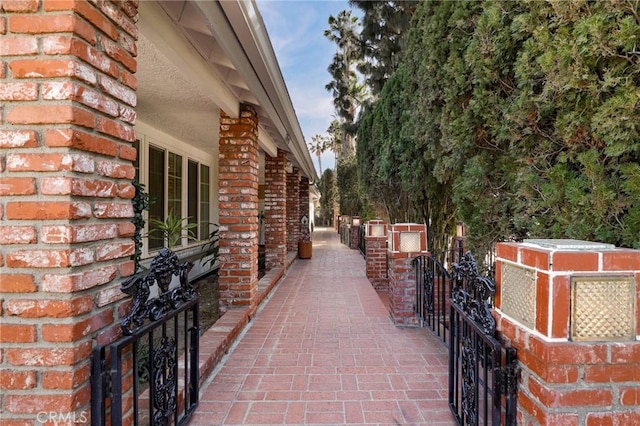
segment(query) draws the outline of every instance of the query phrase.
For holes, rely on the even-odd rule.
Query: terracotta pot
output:
[[[298,258],[303,259],[310,259],[312,256],[312,242],[310,241],[300,241],[298,244]]]

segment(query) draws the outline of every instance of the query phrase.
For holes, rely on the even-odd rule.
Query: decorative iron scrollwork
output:
[[[121,323],[122,330],[125,335],[130,335],[148,319],[154,321],[159,319],[169,312],[182,304],[195,298],[196,292],[189,282],[188,274],[193,265],[191,262],[179,263],[177,255],[165,247],[153,258],[149,270],[142,274],[136,274],[122,283],[121,290],[133,298],[133,305],[130,313],[124,317]],[[158,297],[150,299],[150,288],[156,282],[158,287]],[[179,277],[180,285],[174,288],[170,288],[171,279],[174,275]]]
[[[466,336],[461,343],[462,382],[462,411],[466,420],[465,424],[471,425],[475,425],[475,421],[477,416],[477,398],[476,383],[477,373],[476,368],[477,348],[475,348],[470,337]]]
[[[480,326],[485,334],[495,336],[496,323],[490,311],[491,301],[495,293],[495,285],[494,281],[487,277],[481,276],[478,270],[477,264],[472,254],[468,252],[462,256],[460,262],[453,265],[453,274],[456,285],[451,294],[451,301],[461,309],[476,323]]]
[[[175,339],[163,336],[159,346],[154,354],[153,360],[154,370],[154,411],[153,415],[154,425],[169,425],[169,419],[176,410],[177,406],[176,389],[176,376],[175,372],[177,363],[177,351]]]
[[[434,281],[435,277],[432,268],[426,268],[424,271],[425,299],[426,301],[426,310],[428,314],[434,314]]]

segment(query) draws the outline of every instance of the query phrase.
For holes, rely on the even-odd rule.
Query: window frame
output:
[[[136,129],[138,144],[137,163],[139,171],[139,182],[144,185],[145,191],[149,190],[149,170],[150,164],[149,153],[150,147],[164,151],[165,167],[169,167],[169,154],[180,155],[182,172],[181,183],[181,206],[180,217],[187,217],[189,206],[189,162],[197,164],[198,175],[196,184],[197,199],[196,203],[198,217],[196,222],[198,227],[193,231],[198,238],[201,234],[200,211],[201,195],[201,174],[202,166],[208,167],[209,191],[208,197],[210,201],[209,214],[209,223],[216,221],[212,214],[217,208],[211,204],[216,198],[215,189],[212,184],[215,178],[214,172],[218,169],[214,157],[169,136],[161,134],[150,136],[148,132]],[[142,233],[144,237],[141,258],[146,259],[153,257],[162,247],[150,249],[148,236],[149,228],[149,211],[144,211],[143,215],[145,222],[145,227]],[[195,241],[188,239],[185,233],[183,233],[181,243],[173,248],[177,253],[204,245],[207,241]],[[164,218],[168,213],[168,172],[165,171],[163,188],[164,196],[163,204]],[[211,231],[207,228],[207,235]]]

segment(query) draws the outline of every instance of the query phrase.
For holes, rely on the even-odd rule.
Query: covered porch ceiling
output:
[[[275,156],[278,148],[288,152],[288,160],[313,182],[317,176],[276,58],[257,7],[253,1],[231,0],[217,1],[203,0],[140,1],[138,53],[138,115],[147,123],[202,150],[210,150],[212,141],[217,141],[219,128],[219,109],[233,117],[238,117],[240,103],[250,104],[256,109],[260,123],[260,147],[270,155]]]

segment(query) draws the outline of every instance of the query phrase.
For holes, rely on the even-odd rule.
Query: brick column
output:
[[[220,304],[223,311],[232,306],[252,305],[256,302],[258,279],[258,187],[259,183],[258,130],[258,118],[253,108],[247,105],[241,105],[240,118],[234,119],[221,112],[220,125],[219,160],[219,214],[220,232],[219,255],[220,262],[219,277]]]
[[[426,226],[418,224],[396,224],[389,227],[387,254],[389,261],[388,277],[391,317],[395,324],[409,326],[418,326],[419,322],[414,310],[416,295],[416,280],[415,271],[412,262],[415,257],[422,255],[428,255],[426,236]]]
[[[266,269],[269,270],[275,267],[284,267],[286,263],[287,247],[287,187],[286,176],[287,152],[278,149],[278,154],[275,158],[267,156],[265,160],[265,199],[264,203],[265,215],[265,235]]]
[[[309,225],[309,232],[310,228],[311,218],[309,214],[309,180],[306,176],[301,176],[299,186],[299,219],[300,217],[299,223],[303,216],[307,217]]]
[[[349,245],[350,249],[358,249],[359,238],[360,234],[360,225],[361,217],[356,216],[351,219],[350,230],[350,238]]]
[[[300,212],[299,193],[300,171],[294,167],[292,172],[287,174],[287,249],[290,251],[296,251],[298,244],[300,228]]]
[[[119,289],[122,278],[133,274],[134,233],[132,199],[136,189],[130,184],[135,174],[132,163],[136,156],[134,141],[135,71],[136,7],[132,4],[86,2],[79,8],[72,2],[7,1],[2,3],[4,13],[0,18],[0,78],[0,192],[0,295],[2,308],[0,312],[0,414],[3,424],[40,425],[36,414],[43,411],[59,413],[69,419],[88,421],[90,414],[90,354],[93,346],[114,340],[119,333],[117,301],[125,296]]]
[[[381,220],[370,220],[366,226],[366,275],[372,285],[377,291],[383,290],[388,290],[387,265],[387,223]]]
[[[521,370],[518,394],[518,424],[557,425],[623,425],[640,424],[638,405],[640,401],[640,320],[640,292],[638,286],[640,275],[640,250],[617,249],[612,246],[572,240],[530,240],[524,244],[500,243],[497,247],[497,283],[495,317],[503,338],[518,350],[518,358]]]

